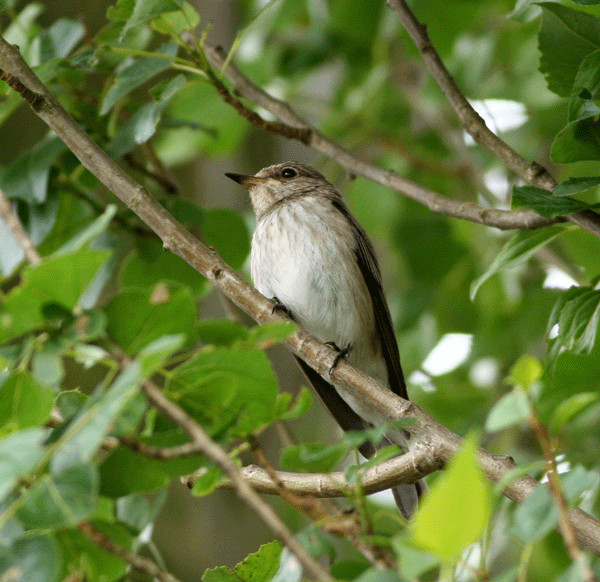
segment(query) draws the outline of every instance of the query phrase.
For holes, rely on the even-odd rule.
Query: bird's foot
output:
[[[280,312],[284,313],[293,320],[293,317],[291,311],[280,301],[278,297],[274,296],[272,299],[273,303],[274,303],[272,309],[272,314],[275,314],[276,312]]]
[[[349,345],[344,348],[339,348],[335,342],[329,341],[331,342],[323,342],[327,345],[333,348],[337,353],[331,366],[329,370],[329,376],[332,373],[342,359],[347,359],[351,349],[351,346]]]

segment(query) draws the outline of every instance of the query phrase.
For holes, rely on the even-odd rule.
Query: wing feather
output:
[[[383,355],[387,369],[389,386],[392,391],[403,398],[408,399],[407,390],[401,365],[399,351],[390,312],[383,290],[380,271],[373,247],[366,234],[344,203],[338,199],[333,199],[333,206],[342,213],[352,226],[357,244],[355,251],[358,264],[370,295],[373,307],[377,334],[381,343]]]

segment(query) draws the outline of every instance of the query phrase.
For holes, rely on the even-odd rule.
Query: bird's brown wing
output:
[[[400,357],[396,338],[390,312],[383,291],[380,271],[372,245],[364,231],[342,201],[337,199],[333,201],[334,207],[343,214],[353,227],[357,243],[355,253],[359,267],[369,292],[373,307],[377,333],[381,343],[383,356],[386,364],[389,386],[392,391],[403,398],[408,399],[406,386],[400,362]]]

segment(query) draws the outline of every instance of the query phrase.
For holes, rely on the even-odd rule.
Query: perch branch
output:
[[[239,307],[259,323],[286,319],[284,315],[273,311],[273,304],[232,270],[217,254],[195,238],[138,184],[104,153],[62,107],[30,69],[17,50],[0,37],[0,70],[17,80],[25,90],[21,94],[40,118],[48,124],[87,168],[150,227],[161,239],[165,248],[178,255],[206,277]],[[411,418],[416,421],[411,427],[411,433],[440,463],[445,464],[458,449],[461,439],[413,403],[404,400],[343,360],[329,373],[338,353],[299,328],[286,342],[291,351],[305,361],[324,378],[333,383],[343,396],[350,396],[364,408],[388,420]],[[580,544],[600,556],[600,521],[576,507],[569,512]],[[481,449],[478,460],[490,479],[497,482],[507,475],[514,467],[512,459],[493,455]],[[517,502],[522,502],[539,485],[532,477],[521,477],[504,488],[504,495]]]

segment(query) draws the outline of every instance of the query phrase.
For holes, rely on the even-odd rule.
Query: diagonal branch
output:
[[[150,381],[142,383],[142,390],[149,401],[160,413],[185,431],[200,450],[229,476],[239,497],[255,511],[263,521],[295,555],[305,568],[318,580],[329,581],[333,580],[325,569],[317,562],[313,558],[295,538],[291,532],[271,507],[263,501],[247,482],[243,478],[239,469],[235,463],[229,456],[216,442],[212,440],[199,424],[180,407],[166,397],[158,387]]]
[[[234,64],[230,63],[224,74],[232,84],[234,92],[264,108],[290,127],[308,131],[308,138],[300,140],[321,153],[329,157],[353,174],[357,174],[398,192],[424,205],[436,213],[463,219],[504,230],[515,229],[533,229],[548,226],[565,219],[547,219],[530,210],[505,210],[484,208],[472,202],[451,199],[402,176],[391,170],[384,169],[370,162],[361,159],[328,138],[302,118],[286,103],[271,96],[253,83]],[[212,47],[205,43],[205,52],[210,62],[216,67],[222,67],[227,58],[225,52],[219,47]]]
[[[273,304],[232,270],[217,254],[195,238],[117,164],[105,154],[62,107],[30,69],[17,50],[0,37],[0,69],[27,90],[20,93],[40,118],[48,124],[85,166],[92,173],[146,223],[161,239],[165,248],[178,255],[206,277],[239,307],[259,323],[287,319],[280,313],[273,313]],[[286,342],[291,351],[305,361],[325,379],[333,383],[343,396],[350,396],[372,415],[377,415],[388,420],[411,418],[417,421],[411,425],[411,434],[443,465],[452,457],[459,447],[461,439],[413,403],[402,399],[344,361],[340,361],[330,375],[330,370],[338,353],[300,329],[295,332]],[[580,544],[600,556],[600,521],[577,508],[570,511]],[[478,462],[491,480],[498,482],[514,469],[514,462],[509,458],[496,456],[481,449]],[[517,502],[523,502],[539,484],[531,477],[521,477],[506,487],[503,494]]]
[[[556,185],[556,181],[545,167],[536,162],[529,162],[487,127],[484,121],[471,105],[444,64],[429,37],[426,25],[419,22],[405,0],[386,0],[389,7],[396,13],[421,54],[426,65],[456,113],[465,129],[475,141],[493,153],[509,168],[528,183],[546,190],[552,190]],[[600,216],[592,211],[584,211],[565,217],[570,221],[600,238]]]

